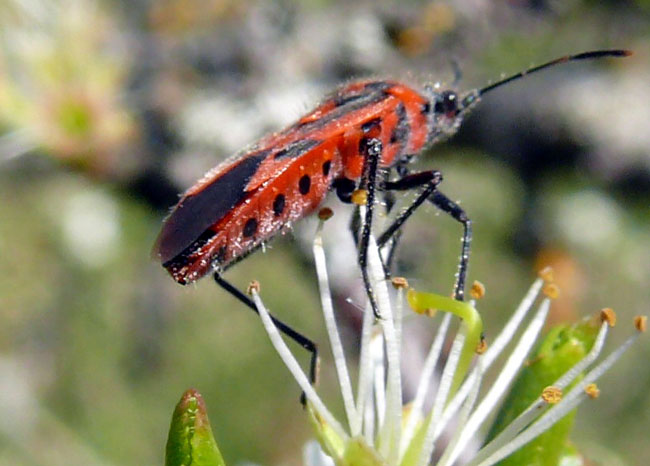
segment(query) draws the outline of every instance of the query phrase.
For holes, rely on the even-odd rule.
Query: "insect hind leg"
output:
[[[311,354],[310,361],[309,378],[312,385],[317,384],[319,358],[317,345],[310,339],[275,317],[270,315],[271,319],[279,331],[305,349]],[[216,283],[254,312],[259,315],[259,312],[254,302],[243,292],[227,281],[218,273],[214,273],[213,276]],[[306,407],[306,397],[304,391],[300,398],[302,405]]]

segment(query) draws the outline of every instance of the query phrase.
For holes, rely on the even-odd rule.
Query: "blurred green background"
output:
[[[183,289],[149,255],[163,217],[181,192],[208,169],[263,134],[289,124],[339,83],[361,76],[395,77],[417,85],[430,81],[453,82],[456,65],[464,72],[459,88],[464,91],[563,54],[598,48],[629,48],[636,53],[632,58],[565,65],[518,82],[487,96],[453,140],[427,151],[416,164],[443,171],[445,193],[459,200],[476,223],[469,278],[483,281],[488,293],[481,305],[489,339],[512,311],[540,267],[553,264],[563,294],[552,309],[552,321],[572,321],[608,305],[619,313],[619,325],[612,334],[610,347],[631,333],[632,316],[648,312],[650,257],[650,8],[647,0],[615,2],[537,0],[428,2],[180,0],[5,0],[0,7],[0,465],[108,464],[135,465],[161,464],[172,409],[185,388],[195,387],[204,395],[217,440],[228,463],[300,464],[300,451],[311,430],[298,402],[299,390],[270,347],[262,327],[252,314],[207,279]],[[650,428],[650,345],[645,342],[635,347],[601,382],[602,398],[579,413],[574,438],[583,452],[603,464],[642,464],[650,455],[647,433]],[[259,279],[266,304],[279,316],[326,347],[309,247],[316,223],[310,219],[227,273],[240,286]],[[450,293],[459,248],[460,226],[426,206],[407,227],[398,255],[399,271],[421,290]],[[354,347],[363,297],[346,227],[350,209],[331,201],[336,215],[325,227],[340,320],[347,324],[350,349]],[[333,393],[334,375],[324,350],[321,391]]]

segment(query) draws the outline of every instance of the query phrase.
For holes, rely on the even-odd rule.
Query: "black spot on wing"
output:
[[[303,195],[307,195],[310,191],[311,184],[311,180],[310,176],[305,174],[299,180],[299,192]]]
[[[253,236],[257,230],[258,226],[258,223],[256,218],[252,217],[247,220],[243,228],[243,237],[246,238]]]
[[[382,121],[381,117],[376,117],[376,118],[369,120],[365,122],[361,125],[361,129],[363,133],[367,133],[378,127],[380,127]]]
[[[177,256],[182,254],[200,238],[208,228],[222,218],[246,196],[245,187],[257,170],[262,161],[267,157],[270,151],[263,151],[247,157],[213,181],[198,193],[183,198],[165,221],[156,246],[156,251],[160,256],[162,262],[166,263]]]
[[[328,160],[324,162],[322,166],[322,172],[324,177],[327,177],[329,174],[331,167],[331,160]]]
[[[278,194],[275,198],[273,202],[273,207],[274,215],[276,216],[280,216],[284,210],[286,203],[286,199],[284,194]]]
[[[398,120],[391,134],[390,142],[400,144],[400,147],[403,148],[407,145],[409,139],[410,133],[410,124],[408,120],[408,116],[404,105],[400,103],[395,110],[398,118]]]
[[[322,142],[318,140],[312,139],[303,139],[296,141],[289,144],[274,155],[274,159],[291,158],[295,158],[300,156],[304,154]]]

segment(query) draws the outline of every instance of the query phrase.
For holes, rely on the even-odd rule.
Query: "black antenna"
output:
[[[472,93],[463,100],[463,107],[472,103],[475,99],[496,88],[531,74],[556,65],[574,61],[594,59],[606,57],[626,57],[632,55],[632,51],[626,50],[595,50],[572,55],[567,55],[553,60],[541,65],[535,66],[489,85]]]

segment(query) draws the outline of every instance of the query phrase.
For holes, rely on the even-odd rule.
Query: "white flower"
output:
[[[368,308],[364,314],[359,361],[359,373],[355,396],[334,316],[321,233],[321,220],[313,245],[322,305],[347,419],[346,425],[339,422],[326,407],[276,329],[256,289],[252,287],[252,295],[273,345],[305,393],[321,449],[311,442],[305,450],[305,461],[311,465],[429,465],[437,457],[437,465],[453,465],[460,459],[472,466],[489,466],[503,459],[549,429],[586,399],[597,396],[596,380],[615,363],[645,328],[645,317],[636,318],[637,332],[597,365],[586,372],[600,354],[612,319],[605,314],[594,344],[588,354],[544,391],[529,407],[494,438],[468,456],[472,441],[481,440],[485,421],[495,412],[536,341],[544,324],[555,289],[547,272],[535,281],[508,322],[486,350],[481,338],[482,322],[473,302],[463,303],[438,295],[407,290],[404,282],[396,283],[396,297],[391,299],[375,240],[371,238],[369,252],[369,269],[382,319],[376,321]],[[422,370],[415,398],[403,408],[400,362],[403,310],[406,302],[419,314],[433,308],[445,312]],[[460,329],[455,336],[429,411],[424,411],[424,400],[430,393],[430,382],[450,326],[452,313],[462,318]],[[502,367],[498,368],[492,384],[481,393],[480,389],[483,377],[520,330],[521,335]],[[450,440],[443,445],[439,441],[443,431]],[[525,327],[523,321],[532,313]],[[541,302],[534,306],[541,294]]]

